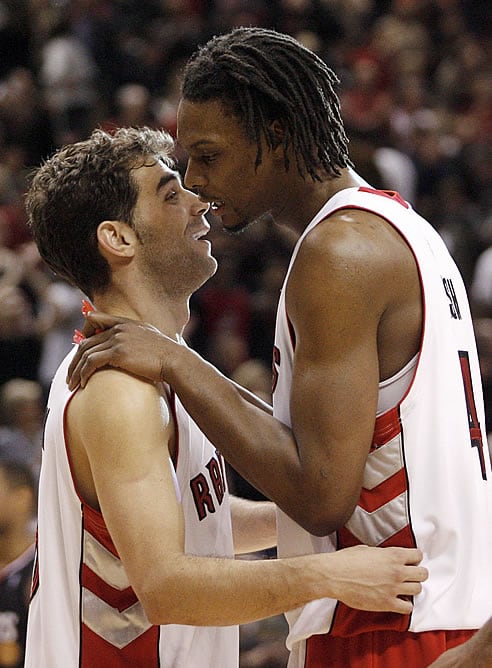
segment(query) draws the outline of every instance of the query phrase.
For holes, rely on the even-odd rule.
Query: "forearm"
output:
[[[159,581],[154,570],[149,569],[147,594],[136,592],[143,604],[150,621],[156,624],[174,623],[200,626],[242,624],[276,615],[305,604],[311,600],[325,596],[335,598],[338,594],[336,568],[330,573],[326,560],[335,555],[317,555],[281,560],[233,560],[186,556],[176,558],[172,568],[166,568],[165,577]]]
[[[273,415],[273,409],[271,405],[267,403],[259,397],[254,394],[234,381],[230,380],[231,384],[236,388],[244,399],[253,405],[261,409],[270,415]]]
[[[295,506],[294,497],[302,487],[303,470],[292,431],[275,418],[245,399],[234,384],[190,349],[181,347],[173,357],[172,363],[166,358],[166,378],[180,398],[188,412],[201,429],[220,451],[233,468],[266,496],[289,513],[289,506]]]
[[[241,624],[269,617],[299,606],[319,596],[321,592],[330,593],[326,583],[326,572],[323,578],[315,559],[307,556],[306,563],[301,563],[301,559],[291,560],[289,567],[286,561],[274,560],[231,560],[184,556],[176,561],[172,570],[167,569],[165,578],[160,581],[149,572],[148,593],[137,593],[151,622],[157,624],[180,624],[206,626]]]
[[[253,501],[236,497],[231,497],[231,508],[234,548],[236,554],[244,554],[267,549],[276,545],[276,512],[274,503],[266,501]]]
[[[365,610],[386,611],[409,614],[413,607],[409,598],[420,593],[428,572],[417,565],[423,556],[419,550],[405,550],[401,548],[372,548],[357,546],[341,551],[286,559],[260,560],[232,560],[190,556],[176,553],[162,560],[155,569],[140,569],[136,570],[138,582],[132,584],[151,622],[158,624],[222,625],[241,624],[275,615],[300,606],[312,600],[326,597],[342,601],[351,607]]]

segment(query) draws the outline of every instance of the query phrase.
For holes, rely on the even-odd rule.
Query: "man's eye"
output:
[[[213,162],[216,158],[216,154],[211,154],[207,155],[202,155],[201,159],[205,164],[209,164]]]
[[[171,190],[167,192],[165,196],[165,201],[169,201],[177,198],[178,194],[179,193],[175,190]]]

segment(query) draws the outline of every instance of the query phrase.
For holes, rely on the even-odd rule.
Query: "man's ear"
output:
[[[272,149],[275,151],[279,146],[282,147],[284,142],[285,136],[285,128],[283,123],[280,119],[275,119],[269,125],[271,141],[272,141]]]
[[[127,224],[117,220],[115,221],[104,221],[100,223],[97,229],[97,238],[100,252],[107,259],[111,258],[116,259],[117,257],[124,258],[133,258],[136,238],[134,230]]]

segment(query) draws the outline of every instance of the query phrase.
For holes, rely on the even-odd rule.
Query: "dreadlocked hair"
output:
[[[340,103],[334,89],[339,82],[334,72],[315,54],[290,36],[263,28],[238,28],[227,34],[214,37],[191,57],[185,67],[182,86],[182,97],[192,102],[202,102],[218,99],[243,121],[249,140],[257,143],[256,168],[262,161],[262,136],[271,149],[278,144],[269,124],[275,119],[281,120],[285,131],[283,143],[286,150],[291,145],[299,174],[304,177],[308,173],[313,180],[321,180],[323,175],[339,176],[341,169],[352,165],[348,155],[348,143],[340,113]],[[289,161],[285,150],[285,168],[289,169]]]

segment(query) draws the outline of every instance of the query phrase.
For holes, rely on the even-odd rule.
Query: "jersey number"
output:
[[[472,447],[476,447],[478,453],[483,481],[487,479],[485,464],[483,441],[479,422],[477,417],[476,406],[473,391],[471,372],[469,360],[469,356],[467,351],[458,351],[465,393],[471,442]]]

